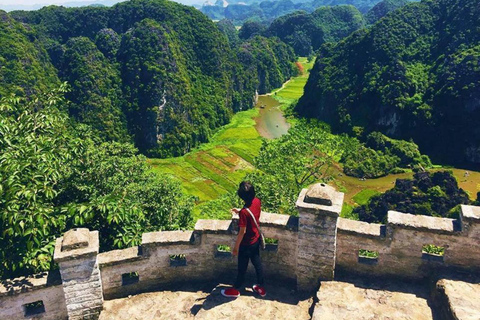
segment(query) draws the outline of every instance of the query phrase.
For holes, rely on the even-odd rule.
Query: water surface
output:
[[[285,118],[282,111],[280,110],[280,106],[279,102],[270,96],[264,95],[258,97],[258,101],[256,107],[259,108],[259,115],[255,119],[256,123],[255,127],[261,136],[268,139],[273,139],[278,138],[287,133],[290,127]]]

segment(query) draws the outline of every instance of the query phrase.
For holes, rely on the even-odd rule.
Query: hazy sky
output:
[[[108,5],[112,5],[115,3],[124,1],[126,0],[0,0],[0,8],[4,8],[7,10],[15,10],[16,8],[23,9],[23,8],[30,9],[36,9],[46,5],[56,4],[59,5],[65,3],[69,3],[70,5],[73,3],[80,6],[82,2],[85,2],[87,5],[91,3],[102,3]],[[172,0],[174,1],[190,5],[197,3],[202,3],[206,0]]]
[[[73,2],[70,0],[0,0],[0,4],[9,5],[26,5],[43,4],[47,5],[48,4],[56,4],[68,2]],[[91,2],[91,0],[73,0],[76,2],[87,2],[85,1]]]

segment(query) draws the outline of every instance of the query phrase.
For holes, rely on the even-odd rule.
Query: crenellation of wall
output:
[[[17,278],[17,279],[3,281],[0,285],[0,319],[23,320],[30,317],[25,317],[25,305],[39,301],[42,301],[45,307],[45,313],[40,314],[37,319],[52,320],[67,319],[67,312],[63,288],[57,272],[54,271],[50,273],[44,273],[34,276]]]
[[[462,205],[459,219],[454,219],[420,216],[392,211],[388,212],[386,224],[375,224],[339,218],[344,195],[330,187],[319,184],[308,190],[303,190],[297,202],[299,217],[262,212],[260,221],[264,236],[278,240],[278,244],[261,253],[267,281],[292,282],[301,291],[315,290],[319,281],[333,279],[336,271],[374,276],[388,276],[414,279],[425,277],[444,270],[455,270],[480,273],[480,207]],[[158,290],[171,284],[214,280],[230,283],[234,281],[237,266],[235,257],[227,253],[217,252],[217,245],[227,245],[233,248],[237,236],[238,216],[234,215],[231,220],[198,220],[193,231],[162,231],[143,234],[141,245],[125,249],[98,253],[98,232],[85,229],[70,230],[57,240],[54,258],[59,264],[61,279],[55,283],[53,273],[36,277],[6,281],[0,287],[0,318],[25,319],[25,304],[42,300],[46,311],[34,317],[40,319],[97,319],[103,304],[103,299],[111,299],[147,291]],[[444,256],[429,255],[422,252],[423,246],[430,244],[445,247]],[[359,249],[378,252],[378,258],[359,257]],[[185,260],[171,263],[171,255],[185,255]],[[249,276],[254,278],[254,270],[250,265]]]
[[[313,291],[319,288],[319,280],[331,280],[334,278],[336,247],[337,222],[342,207],[344,194],[336,191],[334,188],[320,183],[312,186],[308,189],[303,189],[298,198],[296,205],[299,215],[297,255],[297,289],[300,291]]]
[[[69,320],[97,319],[103,307],[103,298],[101,276],[98,264],[97,257],[99,250],[99,235],[98,231],[90,231],[84,228],[79,228],[67,231],[64,236],[57,239],[55,247],[54,260],[58,263],[62,282],[66,308]]]
[[[371,224],[343,219],[339,220],[337,240],[337,266],[340,271],[372,275],[387,276],[398,276],[406,278],[422,278],[435,272],[450,269],[456,269],[476,272],[480,272],[480,243],[475,237],[480,226],[480,214],[480,207],[462,206],[462,212],[459,220],[454,219],[420,216],[392,211],[388,212],[386,225]],[[422,252],[423,246],[429,244],[445,248],[444,256],[436,256]],[[362,259],[359,255],[360,249],[378,252],[378,259]]]
[[[198,220],[193,231],[164,231],[143,234],[141,246],[122,250],[116,250],[100,254],[98,259],[102,275],[102,281],[105,299],[109,299],[143,291],[149,291],[167,284],[190,281],[222,279],[228,281],[233,281],[236,271],[236,258],[231,255],[217,255],[217,245],[227,245],[233,248],[236,238],[236,229],[231,225],[236,225],[238,217],[234,217],[232,221],[218,220]],[[262,230],[265,236],[279,241],[278,250],[274,252],[264,252],[262,257],[267,275],[280,279],[295,281],[298,218],[287,216],[262,212],[261,218]],[[170,266],[170,255],[185,254],[186,266]],[[122,274],[138,272],[138,282],[127,285],[122,285]],[[253,274],[253,268],[248,271]]]

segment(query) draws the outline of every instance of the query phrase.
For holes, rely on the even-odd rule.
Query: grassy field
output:
[[[301,57],[298,61],[302,66],[304,70],[303,74],[297,77],[293,78],[285,84],[283,88],[272,91],[271,95],[278,101],[280,102],[283,109],[287,108],[296,100],[300,98],[303,94],[303,90],[308,78],[310,71],[313,67],[314,61],[308,61],[307,58]]]
[[[202,145],[193,151],[181,157],[162,159],[148,159],[154,171],[164,174],[170,174],[181,180],[183,188],[190,194],[197,197],[199,202],[209,201],[217,198],[228,191],[235,189],[245,174],[253,169],[252,163],[261,146],[262,140],[254,127],[255,123],[253,119],[258,112],[258,108],[237,113],[229,124],[221,128],[213,137],[210,142]]]

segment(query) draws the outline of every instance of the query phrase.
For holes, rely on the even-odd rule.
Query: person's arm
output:
[[[247,223],[247,219],[245,213],[246,212],[240,212],[243,210],[239,210],[234,208],[233,210],[232,208],[232,212],[238,213],[239,217],[238,223],[239,229],[239,230],[234,248],[233,247],[232,255],[234,255],[234,256],[238,255],[239,248],[242,241],[246,232]]]
[[[238,233],[236,241],[235,246],[232,253],[234,256],[238,255],[239,248],[240,244],[241,243],[246,232],[246,227],[240,227],[239,229],[239,233]]]

